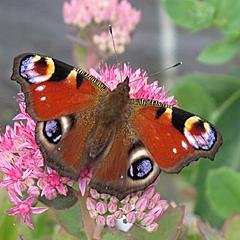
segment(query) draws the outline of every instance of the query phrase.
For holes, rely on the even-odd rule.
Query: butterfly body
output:
[[[46,164],[56,170],[59,174],[77,180],[81,171],[88,166],[93,170],[93,176],[90,185],[99,191],[112,194],[121,199],[128,194],[145,188],[157,178],[161,171],[174,173],[178,172],[192,161],[202,157],[213,158],[222,142],[221,135],[211,123],[195,115],[174,107],[164,105],[157,101],[141,99],[130,99],[129,94],[130,90],[128,77],[121,82],[112,92],[100,81],[81,69],[77,69],[55,59],[35,54],[23,54],[15,58],[12,79],[19,82],[25,95],[27,103],[27,112],[37,121],[36,130],[36,139]]]

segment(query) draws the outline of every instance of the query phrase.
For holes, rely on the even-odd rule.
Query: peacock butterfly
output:
[[[177,173],[185,166],[201,157],[213,159],[222,142],[221,135],[211,123],[193,114],[175,107],[165,106],[161,102],[150,100],[129,98],[129,81],[128,77],[115,88],[112,92],[100,81],[80,68],[76,68],[50,57],[29,53],[24,53],[15,58],[13,69],[12,79],[20,83],[27,102],[27,111],[37,123],[36,128],[36,140],[40,148],[46,164],[54,169],[61,175],[77,180],[82,169],[90,166],[93,170],[93,177],[89,185],[101,192],[109,193],[121,199],[130,193],[144,189],[152,183],[162,171],[170,173]]]

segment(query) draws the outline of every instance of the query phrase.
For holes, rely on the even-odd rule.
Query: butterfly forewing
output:
[[[179,172],[184,166],[188,165],[191,161],[196,160],[201,157],[205,157],[213,159],[222,142],[222,139],[220,134],[213,125],[199,117],[186,111],[176,108],[153,105],[149,104],[150,105],[136,105],[131,121],[139,137],[146,146],[161,169],[167,172]]]
[[[96,108],[102,93],[107,90],[106,86],[92,76],[81,69],[77,69],[67,64],[52,58],[30,53],[26,53],[15,58],[12,79],[17,81],[21,84],[22,90],[25,94],[27,105],[27,110],[35,120],[42,121],[58,118],[59,117],[86,110],[90,108]],[[99,88],[95,86],[99,84]]]

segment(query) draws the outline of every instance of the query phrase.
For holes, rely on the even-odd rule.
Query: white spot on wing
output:
[[[184,141],[181,142],[183,148],[187,150],[188,148],[188,146],[186,142]]]
[[[40,98],[41,101],[45,101],[46,100],[46,96],[44,96]]]
[[[45,89],[46,85],[41,85],[37,87],[36,86],[35,91],[43,91]]]
[[[175,155],[177,153],[177,149],[175,148],[172,149],[172,150]]]
[[[37,74],[34,70],[33,72],[29,73],[29,77],[30,77],[28,80],[29,82],[34,83],[39,83],[44,82],[48,80],[49,80],[49,76],[45,75],[37,75],[38,73]]]

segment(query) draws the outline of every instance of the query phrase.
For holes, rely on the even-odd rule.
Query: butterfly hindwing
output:
[[[145,145],[161,169],[167,172],[179,172],[184,166],[188,165],[191,161],[196,160],[201,157],[206,157],[212,159],[220,146],[222,142],[221,136],[214,126],[205,120],[195,115],[181,109],[173,107],[155,106],[150,104],[148,105],[142,105],[135,106],[135,111],[132,118],[133,125],[139,137]]]
[[[95,108],[102,94],[107,90],[106,86],[83,70],[81,69],[77,69],[56,59],[40,55],[29,53],[24,53],[15,58],[12,79],[18,81],[21,85],[23,93],[24,91],[27,104],[27,110],[34,119],[39,121],[43,121],[57,118],[61,116],[64,116],[91,108]]]
[[[108,193],[117,197],[121,199],[131,193],[136,191],[143,190],[152,183],[154,182],[160,173],[160,169],[157,164],[152,158],[150,153],[146,149],[142,142],[137,138],[135,134],[128,132],[132,130],[129,125],[122,125],[116,132],[112,145],[107,154],[97,166],[94,173],[90,186],[98,190],[99,192]]]

